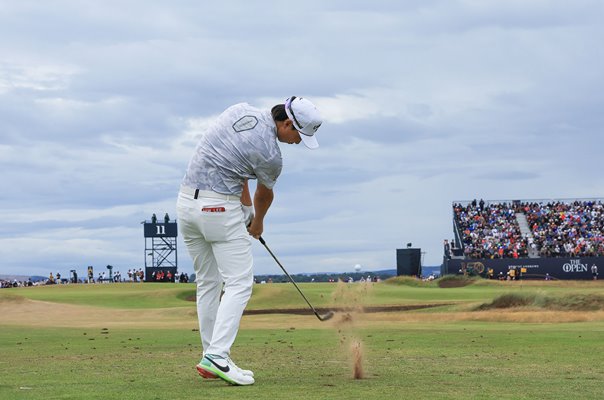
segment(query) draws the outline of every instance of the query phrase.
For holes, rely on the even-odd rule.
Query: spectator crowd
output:
[[[123,275],[118,271],[112,274],[108,274],[104,271],[99,272],[95,280],[93,273],[93,269],[89,268],[85,279],[79,279],[76,271],[72,269],[70,279],[62,278],[60,272],[54,274],[50,272],[47,278],[37,277],[33,282],[31,277],[26,280],[8,279],[0,279],[0,288],[11,288],[43,285],[80,284],[110,283],[133,282],[142,282],[146,279],[142,268],[136,269],[130,269]],[[177,271],[165,270],[161,270],[152,272],[151,279],[154,282],[165,282],[188,283],[190,279],[188,274],[183,272],[179,274]]]
[[[510,203],[503,203],[487,204],[481,199],[479,203],[475,200],[465,206],[458,204],[453,204],[455,222],[461,235],[461,240],[465,258],[475,259],[491,258],[516,258],[528,256],[528,238],[523,236],[515,216],[515,207]]]
[[[454,223],[461,237],[464,257],[470,259],[516,258],[527,257],[531,248],[539,257],[589,257],[604,256],[604,204],[599,200],[532,202],[514,202],[489,203],[474,200],[466,205],[458,203],[453,204]],[[530,233],[522,234],[516,214],[525,214]]]
[[[523,210],[531,227],[540,256],[545,257],[589,257],[604,256],[604,207],[602,201],[576,201],[568,203],[558,201],[545,204],[529,203],[523,205]]]
[[[16,279],[12,281],[7,279],[4,279],[0,280],[0,288],[7,288],[18,287],[33,286],[33,282],[31,280],[25,281],[20,281],[16,280]]]
[[[170,270],[160,270],[156,271],[153,271],[151,275],[151,280],[154,282],[173,282],[188,283],[189,279],[188,275],[184,273],[179,274],[176,272],[174,273]]]

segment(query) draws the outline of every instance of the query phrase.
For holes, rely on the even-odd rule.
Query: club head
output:
[[[330,311],[325,314],[321,316],[322,315],[317,314],[317,316],[321,321],[325,321],[330,319],[335,315],[333,311]]]

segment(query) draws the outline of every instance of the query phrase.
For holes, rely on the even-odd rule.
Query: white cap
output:
[[[288,117],[293,123],[294,128],[298,131],[303,142],[309,149],[315,149],[319,147],[319,145],[314,135],[322,123],[322,118],[319,112],[313,103],[306,99],[301,97],[292,96],[285,100],[285,110]]]

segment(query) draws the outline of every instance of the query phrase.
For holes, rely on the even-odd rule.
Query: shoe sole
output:
[[[232,385],[242,386],[251,385],[255,382],[248,383],[238,382],[234,380],[225,374],[218,370],[214,370],[211,366],[204,366],[198,363],[197,367],[199,374],[205,378],[204,374],[208,374],[217,378],[219,378]],[[213,377],[208,379],[214,379]],[[203,370],[203,375],[201,374]]]
[[[202,368],[201,366],[197,365],[196,368],[200,376],[206,379],[220,379],[218,378],[220,377],[213,373]],[[254,378],[254,376],[253,372],[242,372],[242,374],[250,377]]]
[[[210,371],[208,371],[204,369],[199,365],[197,365],[196,368],[200,376],[205,379],[218,379],[219,377],[217,375]]]

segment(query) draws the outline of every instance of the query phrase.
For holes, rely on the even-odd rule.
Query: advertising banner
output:
[[[492,274],[495,279],[502,275],[506,276],[511,269],[520,274],[521,278],[532,279],[544,279],[548,276],[555,279],[565,279],[578,280],[593,279],[592,271],[592,267],[596,266],[598,271],[604,271],[604,257],[577,257],[573,258],[533,258],[511,259],[485,259],[469,260],[451,259],[445,261],[443,274],[458,274],[479,275],[487,277],[492,269]]]

